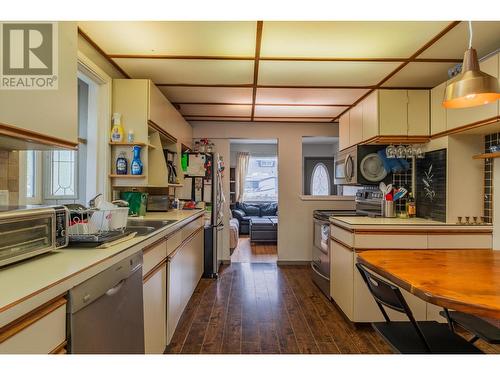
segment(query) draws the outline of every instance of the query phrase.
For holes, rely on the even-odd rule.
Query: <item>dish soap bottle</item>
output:
[[[143,171],[143,164],[140,158],[141,147],[139,146],[134,146],[133,149],[133,159],[131,163],[131,174],[134,175],[141,175]]]
[[[406,204],[406,208],[407,216],[410,218],[415,218],[416,216],[416,205],[414,197],[412,192],[410,192]]]
[[[116,161],[116,173],[119,175],[126,175],[128,171],[128,162],[126,157],[125,152],[121,152],[118,157]]]
[[[111,141],[114,142],[123,142],[124,134],[124,130],[122,125],[121,124],[121,114],[119,113],[114,113],[112,118],[113,126],[111,130]]]

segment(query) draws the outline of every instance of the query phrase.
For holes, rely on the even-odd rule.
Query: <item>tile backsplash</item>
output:
[[[485,159],[484,164],[484,197],[483,212],[484,220],[489,223],[492,223],[493,215],[493,159]],[[491,146],[500,144],[500,133],[494,133],[485,136],[485,152],[488,153],[490,152],[489,148]]]
[[[424,159],[417,159],[416,164],[416,196],[417,216],[444,222],[446,222],[446,171],[447,149],[426,152]]]
[[[12,151],[0,150],[0,205],[8,204],[11,205],[17,205],[19,201],[19,153],[16,151]]]
[[[410,167],[407,171],[397,173],[393,173],[393,186],[398,188],[403,187],[407,189],[410,193],[412,190],[412,163],[410,158],[408,160]],[[395,209],[397,213],[406,211],[406,205],[408,194],[406,196],[400,199],[395,202]]]

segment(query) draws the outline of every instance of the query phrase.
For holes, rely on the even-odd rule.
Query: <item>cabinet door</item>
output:
[[[341,116],[339,120],[339,149],[342,150],[348,147],[349,147],[350,143],[349,138],[349,129],[350,115],[350,111],[348,111],[348,112]]]
[[[378,136],[379,132],[379,122],[378,99],[378,95],[377,91],[374,91],[361,102],[363,115],[362,124],[362,136],[363,142],[371,138]]]
[[[402,135],[406,136],[408,133],[408,116],[407,105],[408,103],[407,90],[379,90],[379,131],[381,136],[386,135]]]
[[[58,139],[76,146],[78,142],[77,63],[77,22],[58,22],[58,49],[57,53],[58,59],[58,89],[0,89],[0,123],[27,130]]]
[[[145,349],[146,354],[162,354],[166,346],[166,301],[167,269],[165,263],[144,281],[143,287],[144,321]]]
[[[187,242],[183,244],[168,257],[167,296],[167,344],[169,344],[174,333],[180,318],[200,279],[203,273],[203,230],[200,230]]]
[[[336,242],[331,241],[331,272],[331,290],[333,291],[332,296],[334,300],[344,313],[350,320],[353,320],[353,285],[354,255],[353,251]]]
[[[446,131],[446,109],[442,105],[447,84],[447,81],[446,81],[432,89],[430,94],[431,96],[431,106],[430,110],[431,114],[431,135],[433,135]]]
[[[430,133],[430,95],[428,90],[408,90],[407,94],[408,96],[408,136],[428,136]]]
[[[358,104],[350,110],[349,138],[349,146],[355,145],[361,142],[363,138],[363,110],[362,105]]]
[[[485,105],[468,108],[458,109],[447,109],[447,130],[449,130],[483,120],[491,118],[498,115],[499,111],[498,106],[498,100],[493,103]],[[498,63],[499,53],[480,63],[480,67],[482,71],[498,78],[499,70]]]

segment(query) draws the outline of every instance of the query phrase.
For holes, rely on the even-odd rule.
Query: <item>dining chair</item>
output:
[[[355,263],[362,277],[380,310],[386,322],[373,322],[372,326],[396,352],[403,354],[479,354],[483,352],[460,336],[450,330],[445,324],[434,321],[416,321],[399,288],[376,276],[360,263]],[[410,321],[391,321],[385,309],[386,308],[405,314]]]
[[[479,338],[491,344],[500,344],[500,321],[490,322],[486,319],[469,314],[457,311],[450,311],[445,308],[439,314],[447,319],[450,328],[454,333],[455,329],[455,325],[459,325],[467,331],[471,333],[474,336],[468,341],[471,343],[475,343]]]

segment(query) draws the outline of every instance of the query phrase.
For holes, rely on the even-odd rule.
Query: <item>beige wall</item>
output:
[[[16,151],[0,151],[0,190],[8,190],[9,198],[8,205],[15,205],[19,204],[19,153]]]
[[[346,209],[355,207],[352,201],[301,201],[300,196],[302,189],[302,136],[338,136],[338,125],[330,123],[307,124],[287,123],[214,122],[200,122],[192,121],[194,138],[208,138],[213,139],[219,153],[229,152],[229,139],[243,138],[254,139],[267,139],[274,138],[278,139],[278,158],[279,192],[278,212],[279,216],[278,245],[278,255],[279,261],[311,261],[312,231],[312,210],[317,209]],[[229,174],[226,173],[224,182],[225,190],[225,196],[229,198]],[[228,241],[225,247],[225,259],[229,259]],[[224,156],[227,165],[229,160]]]
[[[91,45],[80,35],[78,35],[78,50],[81,52],[91,60],[108,75],[112,78],[116,79],[117,78],[125,78],[121,72],[119,71],[104,57]]]

